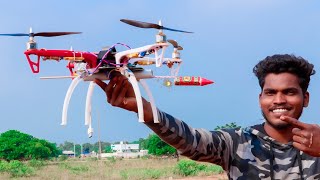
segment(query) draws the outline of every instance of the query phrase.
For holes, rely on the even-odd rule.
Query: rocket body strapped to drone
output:
[[[214,82],[210,80],[208,80],[208,79],[197,76],[182,76],[184,77],[179,76],[181,77],[176,77],[174,80],[174,84],[177,86],[202,86],[206,85],[211,84]]]

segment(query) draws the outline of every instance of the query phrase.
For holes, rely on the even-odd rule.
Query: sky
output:
[[[308,1],[286,0],[241,0],[180,0],[172,1],[168,0],[156,1],[151,0],[85,1],[39,0],[17,1],[0,1],[0,22],[1,26],[0,33],[28,33],[31,26],[34,32],[55,31],[79,31],[83,34],[51,38],[37,37],[38,48],[55,49],[68,49],[72,46],[75,51],[98,52],[104,47],[120,42],[135,48],[154,43],[157,30],[151,29],[141,29],[121,23],[119,19],[130,19],[147,22],[156,23],[162,19],[163,26],[195,32],[194,34],[187,34],[165,31],[167,38],[176,40],[184,49],[181,53],[182,63],[179,76],[201,76],[214,81],[213,85],[198,87],[164,87],[161,80],[152,79],[147,81],[159,109],[166,112],[196,128],[205,128],[211,130],[218,126],[233,122],[244,127],[264,122],[261,114],[258,99],[260,88],[252,70],[256,63],[268,56],[276,54],[292,54],[303,57],[313,63],[317,72],[312,78],[309,88],[310,96],[310,103],[300,120],[309,123],[319,123],[318,115],[320,104],[320,21],[319,2],[314,0]],[[67,141],[78,143],[94,143],[99,140],[111,142],[120,141],[132,141],[147,137],[152,131],[138,121],[136,114],[109,105],[101,89],[96,88],[93,95],[92,106],[93,127],[95,132],[93,138],[88,138],[84,118],[85,101],[88,85],[87,81],[80,83],[75,90],[69,106],[67,126],[60,126],[64,98],[71,81],[70,79],[48,80],[39,80],[43,76],[70,75],[65,61],[55,62],[41,61],[40,74],[33,74],[23,53],[26,49],[27,37],[0,37],[1,68],[0,108],[1,120],[0,133],[13,129],[56,143]],[[168,68],[144,67],[153,69],[156,75],[169,75]],[[166,52],[166,57],[171,57],[172,48]],[[119,47],[119,51],[126,49]]]

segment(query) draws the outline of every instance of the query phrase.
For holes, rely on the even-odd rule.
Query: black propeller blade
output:
[[[121,19],[120,21],[128,24],[134,26],[142,28],[147,28],[162,29],[171,31],[187,33],[194,33],[192,32],[186,31],[174,29],[165,27],[157,24],[144,22],[132,20],[126,19]]]
[[[184,48],[179,45],[178,44],[175,40],[170,40],[172,39],[168,40],[166,40],[174,46],[174,48],[177,48],[177,50],[184,50],[182,49]]]
[[[30,29],[30,33],[26,34],[28,33],[20,33],[4,34],[0,34],[0,36],[28,36],[30,37],[39,36],[47,37],[60,36],[74,34],[79,34],[82,32],[45,32],[33,33],[31,27]]]
[[[75,34],[79,34],[82,32],[38,32],[40,33],[35,33],[34,36],[39,36],[48,37],[59,36],[68,35]]]
[[[21,33],[16,33],[12,34],[0,34],[0,36],[29,36],[29,34]]]

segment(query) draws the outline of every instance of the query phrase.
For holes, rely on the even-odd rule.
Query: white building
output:
[[[116,152],[138,152],[139,150],[139,144],[126,144],[122,142],[124,141],[121,141],[120,144],[111,144],[111,149]]]
[[[75,153],[72,151],[63,151],[62,153],[63,155],[67,155],[69,157],[74,157]]]

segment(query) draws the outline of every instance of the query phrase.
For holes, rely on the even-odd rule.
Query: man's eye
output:
[[[288,90],[287,95],[295,95],[295,92],[293,91],[289,91]]]
[[[265,94],[269,96],[275,94],[272,92],[269,91],[265,92]]]

